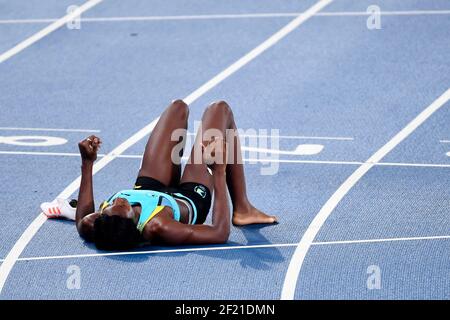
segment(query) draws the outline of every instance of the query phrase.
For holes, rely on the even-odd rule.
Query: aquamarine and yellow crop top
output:
[[[166,206],[172,209],[175,221],[180,221],[180,207],[175,199],[179,199],[189,204],[193,210],[193,215],[190,221],[191,224],[195,224],[197,216],[197,212],[196,207],[192,200],[185,196],[179,193],[168,194],[151,190],[123,190],[118,192],[105,202],[103,202],[100,208],[101,213],[107,206],[112,204],[115,199],[120,197],[125,199],[132,205],[141,205],[141,212],[137,227],[138,231],[142,233],[146,224],[160,212]]]

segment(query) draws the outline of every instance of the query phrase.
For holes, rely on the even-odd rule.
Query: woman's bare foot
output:
[[[278,219],[274,216],[271,216],[266,214],[251,205],[247,211],[234,211],[233,214],[232,221],[233,225],[238,226],[253,224],[267,224],[276,223]]]

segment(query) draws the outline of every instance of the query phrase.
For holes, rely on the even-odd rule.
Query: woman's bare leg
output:
[[[189,113],[188,106],[181,100],[174,100],[162,114],[159,120],[151,134],[145,148],[141,167],[138,176],[147,176],[158,180],[167,186],[175,186],[179,184],[181,173],[181,162],[180,160],[186,139],[187,122]],[[180,135],[178,140],[172,142],[172,134],[176,131],[184,134]],[[172,155],[173,150],[177,150],[177,154]],[[179,143],[181,143],[181,149]]]
[[[244,225],[256,223],[271,223],[276,222],[276,217],[267,215],[253,206],[248,199],[247,195],[245,177],[239,138],[237,134],[232,135],[233,144],[232,156],[227,167],[227,184],[233,206],[233,224],[238,225]],[[202,163],[194,163],[195,157],[195,148],[200,148],[199,144],[203,143],[205,145],[209,143],[211,137],[205,137],[206,130],[216,129],[221,136],[226,139],[227,130],[237,130],[232,111],[226,102],[220,101],[209,106],[204,113],[202,119],[202,136],[198,133],[196,139],[189,161],[185,168],[181,181],[184,182],[195,182],[202,183],[207,186],[212,190],[213,182],[213,177],[208,173],[206,164]]]
[[[275,216],[271,216],[259,210],[251,204],[247,196],[246,185],[240,140],[234,118],[231,112],[230,121],[230,128],[232,133],[231,138],[234,140],[232,144],[233,148],[232,153],[233,157],[231,163],[227,165],[227,185],[233,205],[233,216],[232,221],[234,225],[245,225],[259,223],[272,223],[277,222],[277,218]]]

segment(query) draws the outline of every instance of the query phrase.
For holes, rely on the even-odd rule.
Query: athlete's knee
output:
[[[169,108],[172,112],[173,112],[174,116],[179,117],[183,119],[187,119],[189,115],[189,110],[188,106],[184,101],[180,99],[175,99],[177,100],[173,100]]]
[[[214,102],[212,104],[208,106],[207,111],[211,112],[218,113],[222,114],[228,117],[232,116],[232,112],[231,108],[227,102],[222,100]]]

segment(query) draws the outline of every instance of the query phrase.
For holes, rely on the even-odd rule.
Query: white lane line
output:
[[[320,0],[303,14],[294,19],[278,31],[255,48],[197,89],[183,100],[188,104],[190,104],[231,75],[271,47],[313,16],[315,14],[334,0]],[[22,252],[46,220],[46,216],[41,212],[37,218],[30,224],[15,244],[6,257],[0,268],[0,295],[10,272]],[[99,160],[94,166],[93,173],[94,175],[130,147],[149,134],[155,126],[159,118],[158,117],[142,129],[126,140],[107,155]],[[67,198],[79,188],[81,176],[79,176],[60,193],[57,197]]]
[[[54,128],[32,128],[10,127],[0,127],[0,130],[13,131],[44,131],[67,132],[88,132],[97,133],[101,132],[100,130],[84,129],[76,129]],[[313,136],[307,136],[285,135],[277,135],[276,137],[282,139],[294,139],[317,140],[331,140],[348,141],[352,141],[355,139],[351,137],[335,137]],[[247,134],[243,134],[238,137],[245,138],[271,138],[275,136],[269,135],[259,135]],[[189,132],[188,135],[190,136],[194,136],[197,134],[193,132]]]
[[[352,137],[337,137],[315,136],[307,136],[285,135],[278,135],[277,138],[284,139],[297,139],[302,140],[300,139],[311,140],[331,140],[348,141],[352,141],[355,139]],[[272,135],[254,134],[240,134],[239,137],[242,138],[271,138],[276,137]],[[197,134],[189,131],[188,135],[193,136]]]
[[[450,239],[450,236],[424,236],[422,237],[414,237],[392,238],[373,239],[359,240],[350,240],[332,241],[318,242],[314,242],[311,244],[315,246],[330,245],[353,244],[379,243],[389,242],[408,241],[431,240],[433,240]]]
[[[11,127],[0,127],[0,130],[11,131],[44,131],[67,132],[88,132],[97,133],[101,132],[100,130],[84,129],[76,129],[54,128],[33,128]],[[282,139],[294,139],[317,140],[331,140],[348,141],[352,141],[355,139],[351,137],[335,137],[313,136],[307,136],[285,135],[278,135],[275,137]],[[245,138],[272,138],[275,136],[267,135],[259,135],[247,134],[243,134],[238,137]],[[197,134],[189,131],[188,136],[194,136]]]
[[[294,150],[287,150],[273,149],[257,147],[251,147],[244,145],[240,146],[242,151],[248,151],[251,153],[278,154],[276,155],[296,155],[300,156],[305,155],[315,155],[319,153],[323,150],[323,145],[311,144],[302,144],[297,146]]]
[[[0,151],[0,155],[21,155],[42,156],[50,156],[71,157],[80,157],[80,153],[72,153],[52,152],[38,152],[18,151]],[[106,155],[104,154],[100,155],[99,153],[98,157],[103,157]]]
[[[253,162],[257,162],[268,163],[272,162],[285,163],[291,163],[296,164],[294,163],[305,164],[319,164],[342,165],[357,165],[368,164],[376,166],[388,166],[411,167],[436,168],[450,168],[450,164],[438,164],[416,163],[406,163],[384,162],[376,162],[378,163],[370,162],[346,161],[337,161],[315,160],[301,160],[279,159],[263,159],[249,158],[245,158],[244,161]]]
[[[403,167],[419,167],[438,168],[449,168],[450,166],[450,164],[434,164],[414,163],[405,163],[385,162],[380,162],[378,163],[372,163],[373,165],[382,166],[398,166]]]
[[[79,254],[55,256],[51,256],[29,257],[19,258],[18,261],[54,260],[61,259],[86,258],[115,256],[134,255],[145,255],[163,253],[195,252],[202,251],[236,250],[245,249],[277,248],[286,247],[296,247],[298,243],[282,243],[280,244],[247,245],[229,246],[224,246],[216,247],[212,246],[206,247],[199,247],[180,249],[153,250],[147,251],[114,252],[110,253],[83,254]],[[450,235],[448,236],[433,236],[415,237],[393,238],[374,239],[354,240],[331,241],[323,242],[313,242],[312,245],[315,246],[336,245],[378,243],[405,241],[441,240],[450,239]],[[0,259],[1,263],[4,259]]]
[[[450,14],[450,10],[416,10],[394,11],[385,11],[381,10],[379,15],[392,16],[398,16],[431,15],[446,15]],[[332,16],[367,16],[372,14],[365,11],[348,11],[346,12],[321,12],[316,16],[325,16],[323,17]]]
[[[355,184],[377,163],[407,137],[418,127],[424,122],[435,112],[448,102],[450,98],[450,88],[424,110],[405,127],[367,160],[368,163],[364,163],[354,172],[346,180],[336,191],[324,205],[315,217],[303,235],[291,259],[285,278],[280,299],[287,300],[293,300],[294,298],[299,274],[306,255],[316,236],[327,219],[334,209]]]
[[[191,20],[204,20],[227,19],[242,19],[265,18],[275,18],[296,17],[303,13],[299,12],[295,12],[291,13],[266,13],[232,14],[220,14],[198,15],[182,15],[160,16],[141,16],[107,17],[82,17],[80,22],[123,22],[156,21]],[[399,16],[422,15],[446,15],[450,14],[450,10],[415,10],[413,11],[381,11],[380,14],[387,16]],[[56,19],[48,18],[46,19],[16,19],[0,20],[0,24],[22,24],[45,23],[50,23],[56,21]],[[348,16],[367,16],[371,14],[364,11],[346,11],[342,12],[319,12],[314,16],[325,17]]]
[[[75,129],[55,128],[31,128],[11,127],[0,127],[0,130],[9,131],[38,131],[59,132],[78,132],[93,133],[97,133],[101,132],[100,130],[82,129]]]
[[[253,158],[244,158],[244,162],[281,163],[318,164],[345,165],[351,165],[372,164],[376,166],[390,166],[413,167],[436,168],[450,168],[450,164],[440,164],[418,163],[408,163],[386,162],[370,163],[372,162],[344,161],[311,160],[274,159],[266,158],[261,159]],[[73,157],[80,157],[80,153],[68,153],[46,152],[38,152],[16,151],[0,151],[0,155],[19,155],[42,156],[50,156]],[[142,155],[120,154],[116,155],[112,155],[117,158],[136,159],[142,159]],[[98,154],[99,159],[108,155],[106,154]],[[183,162],[187,161],[189,157],[182,157]]]
[[[0,55],[0,64],[33,44],[66,24],[71,21],[75,19],[80,15],[93,7],[104,0],[89,0],[73,12],[55,21],[51,24],[25,40],[18,44],[14,47],[4,53]]]
[[[450,140],[440,140],[441,143],[450,143]]]
[[[261,248],[282,247],[286,247],[293,246],[296,244],[269,244],[265,245],[261,245],[239,246],[217,246],[201,247],[181,249],[174,249],[143,251],[119,252],[102,253],[94,254],[65,255],[61,256],[52,256],[21,258],[17,260],[20,261],[45,260],[63,259],[76,258],[105,257],[112,256],[135,255],[145,255],[163,253],[173,253],[188,252],[211,251],[233,250],[240,249],[256,249]]]
[[[283,139],[295,139],[316,140],[330,140],[349,141],[353,141],[354,139],[355,138],[349,137],[334,137],[314,136],[299,136],[291,135],[293,136],[287,135],[279,135],[278,138]],[[271,138],[274,136],[266,135],[259,135],[243,134],[245,135],[240,135],[240,137],[245,138]]]
[[[318,12],[334,0],[320,0],[306,11],[294,19],[269,38],[248,53],[223,71],[189,95],[185,100],[187,104],[189,104],[205,93],[245,65],[282,39],[306,21],[313,17]]]

